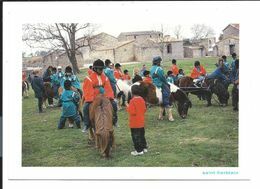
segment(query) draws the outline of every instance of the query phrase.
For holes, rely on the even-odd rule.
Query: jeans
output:
[[[145,132],[144,128],[131,128],[131,132],[132,140],[134,144],[134,147],[137,152],[142,152],[146,147],[147,149],[147,145],[145,137]]]
[[[116,97],[116,84],[111,82],[110,81],[111,85],[114,95],[115,99]]]
[[[114,100],[110,100],[111,103],[113,108],[113,125],[115,126],[116,125],[118,120],[117,111],[117,104]]]
[[[85,126],[87,130],[90,126],[89,113],[89,107],[92,102],[85,102],[83,106],[83,116],[84,128]]]
[[[42,109],[43,103],[43,97],[39,97],[37,98],[38,100],[38,106],[39,112],[43,112],[43,107]]]
[[[170,89],[168,85],[164,83],[162,85],[162,96],[163,106],[166,107],[170,106],[169,98],[170,96]]]
[[[61,116],[60,119],[58,126],[58,129],[60,129],[64,128],[65,124],[67,118],[73,120],[76,124],[79,129],[80,127],[80,116],[77,114],[73,115],[75,116],[67,117]]]

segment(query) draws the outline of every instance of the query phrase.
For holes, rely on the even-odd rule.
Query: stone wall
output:
[[[239,54],[239,39],[231,38],[227,38],[218,42],[218,52],[219,56],[225,55],[228,56],[232,54],[233,53],[229,50],[231,50],[231,46],[233,46],[234,50],[234,51],[238,56]]]
[[[224,39],[228,37],[233,36],[239,37],[239,31],[236,27],[235,29],[234,27],[229,25],[224,31],[223,29],[223,37]]]
[[[135,43],[131,42],[129,43],[128,43],[115,49],[115,62],[127,62],[136,61],[134,50],[134,44]]]

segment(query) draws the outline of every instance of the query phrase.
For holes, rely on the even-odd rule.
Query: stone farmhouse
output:
[[[223,33],[220,38],[220,39],[216,44],[214,47],[214,51],[215,51],[214,55],[219,56],[224,55],[228,56],[235,52],[238,56],[239,54],[239,24],[230,24],[225,28],[223,29]]]
[[[207,38],[195,41],[185,40],[178,40],[168,35],[163,35],[163,32],[153,31],[122,32],[117,38],[111,35],[103,32],[93,36],[90,39],[80,38],[76,40],[77,45],[81,45],[85,44],[86,46],[79,49],[76,56],[79,67],[83,67],[87,64],[91,64],[98,58],[103,60],[108,59],[115,63],[134,62],[151,62],[152,58],[157,55],[162,56],[164,61],[168,61],[174,58],[176,59],[191,58],[196,58],[208,56],[220,56],[224,55],[229,56],[234,52],[239,55],[239,24],[229,24],[223,31],[223,33],[220,37],[217,43],[215,37]],[[28,67],[28,65],[36,67],[38,66],[45,68],[50,65],[55,66],[61,65],[63,67],[71,65],[64,51],[55,50],[40,58],[32,58],[31,60],[23,59],[23,67]]]

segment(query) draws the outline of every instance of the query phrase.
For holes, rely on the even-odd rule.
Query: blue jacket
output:
[[[224,62],[224,69],[225,73],[228,73],[229,71],[229,63],[228,62]]]
[[[107,66],[104,70],[105,75],[107,76],[110,82],[111,83],[115,84],[116,82],[116,80],[114,76],[114,72],[113,69],[112,69],[108,67]]]
[[[64,76],[64,72],[62,70],[61,72],[57,72],[56,74],[59,81],[60,83],[61,81]]]
[[[154,85],[160,88],[162,87],[163,83],[168,85],[167,81],[165,77],[164,71],[163,70],[160,66],[154,65],[153,65],[150,71],[150,76],[151,74],[152,80]]]
[[[60,82],[58,78],[58,76],[55,72],[55,74],[53,74],[50,76],[51,80],[52,87],[53,86],[56,85],[54,86],[59,86],[60,84]]]
[[[218,79],[227,80],[227,79],[223,72],[223,68],[222,70],[219,66],[216,70],[207,76],[209,79]]]
[[[65,75],[62,79],[60,83],[60,85],[63,89],[64,91],[65,87],[64,89],[64,84],[65,80],[70,80],[73,87],[75,87],[77,89],[81,89],[81,85],[76,75],[67,76]]]
[[[33,78],[31,84],[35,94],[35,97],[38,98],[43,97],[44,93],[44,88],[43,81],[42,77],[37,76],[33,76],[35,77]]]
[[[77,93],[71,90],[64,90],[60,98],[60,102],[62,103],[62,116],[66,117],[70,117],[76,115],[77,113],[77,104],[79,101],[79,97]]]
[[[175,78],[172,76],[168,76],[167,78],[167,82],[170,83],[174,84]]]

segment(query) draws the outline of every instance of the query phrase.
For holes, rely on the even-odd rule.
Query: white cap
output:
[[[62,67],[60,66],[58,66],[57,69],[62,69]]]

